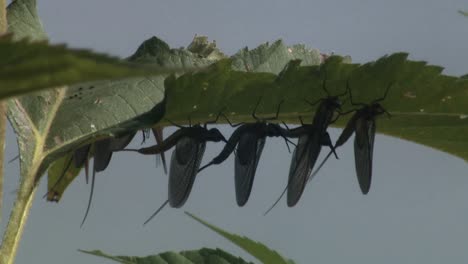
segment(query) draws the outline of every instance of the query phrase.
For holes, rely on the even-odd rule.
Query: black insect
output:
[[[376,117],[385,113],[390,117],[391,116],[382,106],[379,102],[383,101],[386,97],[393,83],[389,84],[384,94],[384,96],[373,101],[370,104],[358,103],[353,102],[351,91],[349,87],[349,81],[347,85],[352,106],[358,106],[362,107],[354,111],[355,113],[348,122],[335,144],[335,148],[342,146],[350,138],[353,133],[355,133],[354,147],[356,171],[360,188],[363,194],[367,194],[370,189],[372,177],[372,171],[373,151],[376,126]],[[312,175],[312,177],[318,173],[318,172],[325,163],[331,154],[330,152]]]
[[[269,118],[258,118],[255,114],[257,108],[261,100],[259,100],[251,116],[258,122],[252,123],[242,123],[233,125],[227,120],[232,127],[238,127],[232,134],[221,153],[210,162],[201,168],[198,172],[214,164],[219,164],[226,160],[233,151],[237,148],[235,155],[235,181],[236,201],[239,206],[244,206],[248,200],[251,192],[257,166],[265,143],[266,137],[283,137],[288,142],[289,131],[280,127],[278,124],[267,123],[267,121],[277,119],[279,114],[281,103],[279,105],[275,117]]]
[[[301,126],[294,129],[290,130],[289,135],[299,137],[297,145],[293,153],[289,173],[288,182],[287,186],[280,196],[270,208],[264,213],[266,214],[273,209],[287,191],[287,204],[290,208],[296,205],[303,193],[305,186],[320,153],[322,146],[327,146],[331,148],[331,152],[335,153],[336,158],[338,158],[328,133],[326,130],[331,123],[335,122],[338,117],[334,118],[335,112],[341,113],[341,104],[339,97],[345,95],[346,91],[342,94],[335,96],[330,95],[326,87],[326,77],[322,84],[322,89],[327,93],[327,97],[319,100],[314,103],[307,102],[312,106],[320,103],[314,116],[312,124],[304,124],[301,119]]]
[[[308,179],[320,153],[322,146],[328,146],[338,159],[336,154],[329,135],[327,131],[328,126],[332,123],[335,122],[338,116],[334,119],[335,112],[341,112],[341,104],[339,97],[344,95],[347,93],[340,94],[336,96],[331,96],[326,88],[326,78],[322,84],[322,89],[327,93],[327,97],[319,100],[312,104],[308,103],[312,106],[318,103],[320,103],[316,111],[311,125],[299,127],[298,129],[304,130],[302,135],[299,139],[297,146],[293,154],[289,174],[287,190],[287,205],[290,207],[295,206],[301,197]]]
[[[85,175],[86,183],[88,183],[89,177],[88,173],[88,169],[89,153],[91,148],[91,144],[88,144],[81,147],[74,151],[72,159],[76,168],[80,168],[84,166],[85,168]]]
[[[181,127],[164,141],[159,144],[150,147],[133,150],[126,149],[129,151],[136,151],[144,155],[158,154],[166,151],[175,146],[176,147],[172,154],[169,175],[169,191],[168,200],[161,205],[161,206],[144,224],[148,223],[163,208],[169,203],[171,207],[179,208],[184,205],[190,193],[204,153],[207,141],[217,142],[222,141],[227,142],[224,137],[218,129],[214,128],[208,130],[206,124],[203,126],[198,125],[187,127]],[[215,123],[219,116],[219,114],[215,121],[208,123]]]

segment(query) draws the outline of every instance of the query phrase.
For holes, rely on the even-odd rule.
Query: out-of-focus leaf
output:
[[[462,10],[458,10],[458,13],[464,16],[468,17],[468,12]]]
[[[234,256],[220,249],[215,249],[203,248],[199,250],[183,251],[179,253],[173,252],[165,252],[160,254],[143,257],[127,256],[112,256],[104,253],[98,250],[91,251],[79,250],[81,252],[92,255],[112,260],[124,264],[253,264],[250,262],[245,262],[242,258]]]
[[[241,248],[260,261],[265,264],[286,264],[291,263],[284,258],[278,253],[275,251],[270,249],[266,246],[261,243],[253,241],[249,238],[230,233],[207,222],[187,212],[184,212],[189,216],[197,221],[225,238]]]
[[[149,75],[168,74],[176,71],[178,69],[173,69],[158,67],[142,67],[141,65],[131,64],[115,58],[85,50],[70,49],[63,45],[49,45],[46,41],[32,42],[26,39],[14,41],[11,35],[0,36],[0,81],[0,99],[32,92],[58,86],[80,82],[117,78],[125,78],[137,76]]]

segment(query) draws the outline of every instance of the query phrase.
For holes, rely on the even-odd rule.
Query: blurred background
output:
[[[80,253],[76,249],[99,249],[110,254],[144,256],[170,250],[174,251],[218,247],[249,260],[255,259],[183,214],[186,210],[222,228],[262,242],[299,263],[439,263],[443,262],[464,263],[468,260],[468,164],[463,160],[420,145],[377,134],[375,143],[373,185],[368,196],[361,195],[355,174],[353,151],[350,143],[339,149],[340,160],[331,159],[308,187],[297,206],[288,209],[284,200],[266,217],[262,214],[274,201],[286,185],[291,156],[282,140],[268,138],[257,172],[250,200],[244,208],[238,208],[235,202],[233,157],[219,166],[213,166],[199,174],[189,199],[182,209],[167,208],[144,228],[142,224],[167,197],[167,178],[161,167],[155,168],[154,157],[123,153],[115,153],[108,169],[97,175],[93,205],[84,227],[79,229],[86,207],[90,189],[82,174],[67,190],[59,204],[47,203],[42,197],[46,192],[46,179],[41,182],[20,246],[16,263],[114,263]],[[262,43],[282,38],[287,44],[303,43],[324,53],[334,52],[341,55],[350,55],[354,62],[368,62],[387,54],[401,51],[410,52],[410,58],[445,67],[444,74],[459,75],[468,73],[468,19],[457,13],[458,9],[468,9],[467,1],[408,0],[386,1],[382,0],[250,1],[195,1],[49,0],[38,2],[40,16],[52,43],[66,43],[73,47],[86,48],[123,57],[131,56],[141,42],[154,35],[164,40],[172,47],[188,46],[195,34],[206,35],[225,53],[231,55],[245,46],[253,48]],[[1,226],[2,233],[14,200],[19,176],[18,161],[5,166],[5,204]],[[10,128],[7,137],[6,160],[17,155],[16,140]],[[220,150],[223,144],[208,144],[203,164],[212,159]],[[336,139],[341,130],[329,129],[332,139]],[[226,137],[233,131],[230,127],[220,126]],[[141,139],[137,136],[131,147],[138,147]],[[164,134],[169,135],[175,129],[166,129]]]

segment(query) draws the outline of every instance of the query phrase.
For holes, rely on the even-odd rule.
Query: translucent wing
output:
[[[265,137],[259,137],[254,133],[244,133],[240,138],[238,143],[237,152],[235,156],[235,179],[236,201],[239,206],[244,206],[248,200],[251,192],[256,170],[265,142]]]
[[[177,143],[174,152],[172,153],[169,176],[169,202],[172,207],[178,208],[184,205],[190,193],[205,150],[206,142],[204,141],[201,142],[191,137],[182,137]]]
[[[319,155],[321,148],[321,140],[318,131],[311,134],[304,135],[299,138],[297,146],[294,151],[289,172],[287,196],[287,205],[290,207],[295,206],[301,197],[310,174]]]
[[[372,174],[372,162],[375,133],[376,128],[374,119],[369,119],[367,120],[363,118],[358,120],[356,127],[356,134],[354,143],[355,163],[356,171],[358,180],[361,190],[363,194],[368,194],[371,184]]]

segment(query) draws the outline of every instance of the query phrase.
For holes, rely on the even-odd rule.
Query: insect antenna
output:
[[[83,219],[80,225],[80,228],[82,228],[87,218],[91,205],[93,196],[95,180],[95,175],[96,171],[95,166],[96,161],[94,159],[93,166],[93,172],[91,180],[91,187],[90,196],[89,196],[87,208]]]

